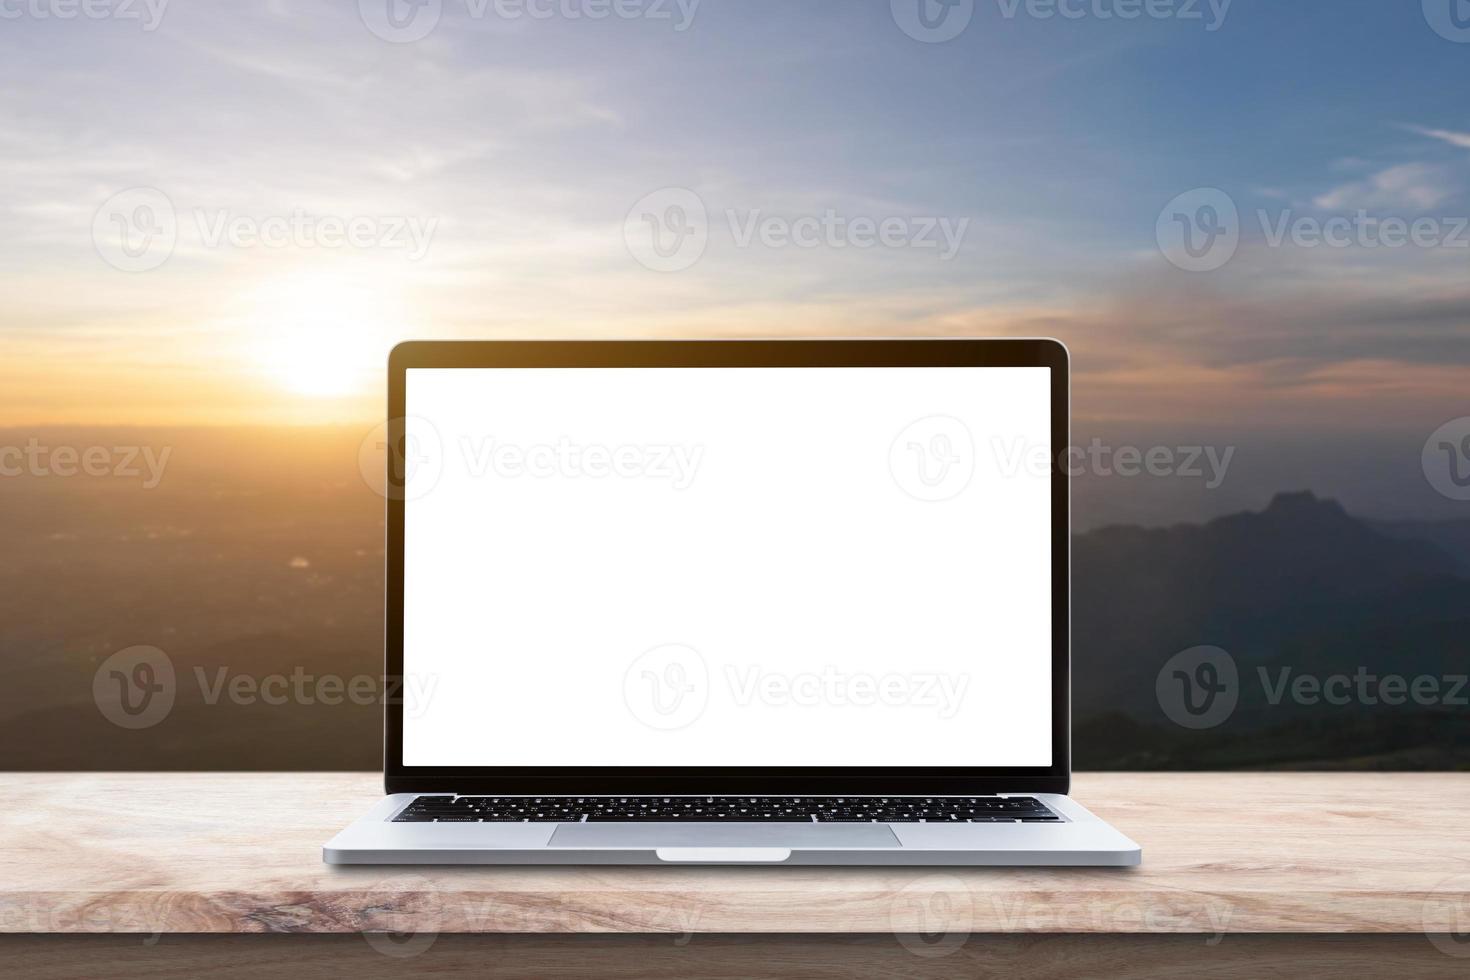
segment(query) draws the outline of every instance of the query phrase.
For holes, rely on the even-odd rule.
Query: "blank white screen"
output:
[[[403,761],[407,766],[1044,766],[1051,764],[1049,374],[1045,368],[668,368],[664,369],[409,369],[406,380],[408,432],[417,434],[405,508],[405,690],[422,692],[405,707]]]

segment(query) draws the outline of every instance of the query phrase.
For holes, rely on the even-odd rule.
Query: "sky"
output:
[[[1391,512],[1399,481],[1373,491],[1353,447],[1379,442],[1411,452],[1444,420],[1465,414],[1470,338],[1470,12],[1445,0],[1176,0],[781,0],[389,0],[273,2],[94,0],[88,17],[64,0],[0,0],[0,419],[7,425],[356,423],[380,412],[385,351],[405,337],[1054,335],[1072,348],[1079,429],[1225,434],[1241,444],[1313,445],[1339,461],[1323,480]],[[1416,231],[1394,247],[1386,221]]]

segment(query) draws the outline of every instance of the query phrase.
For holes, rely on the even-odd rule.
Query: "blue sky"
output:
[[[1244,431],[1425,431],[1461,413],[1470,331],[1470,249],[1272,246],[1255,215],[1320,221],[1364,210],[1374,218],[1433,219],[1444,236],[1470,211],[1470,46],[1436,34],[1419,2],[1234,0],[1223,13],[1200,0],[1197,18],[1100,19],[1130,0],[1066,0],[1081,18],[1036,17],[1007,0],[976,0],[969,27],[946,43],[922,43],[900,29],[902,0],[700,0],[684,31],[676,0],[623,0],[636,17],[508,17],[490,0],[441,0],[441,18],[422,40],[391,44],[370,29],[388,0],[245,3],[139,0],[129,8],[157,26],[124,17],[59,20],[52,0],[10,0],[0,30],[0,285],[5,414],[20,421],[334,421],[372,413],[382,351],[402,336],[526,336],[1052,333],[1077,354],[1078,417],[1101,424],[1216,423],[1228,413]],[[1219,270],[1184,272],[1162,254],[1156,224],[1167,201],[1194,188],[1220,188],[1239,210],[1239,251]],[[745,222],[771,218],[784,228],[829,214],[900,223],[912,239],[925,219],[966,224],[957,250],[740,243]],[[693,190],[708,215],[708,245],[694,264],[674,272],[647,269],[626,237],[635,204],[670,187]],[[389,225],[411,219],[425,232],[421,255],[383,243],[331,248],[295,238],[282,247],[209,235],[235,220],[256,231],[296,214]],[[166,261],[145,271],[119,270],[104,241],[117,194],[134,216],[138,188],[162,193],[178,225]],[[556,0],[582,14],[599,0]]]

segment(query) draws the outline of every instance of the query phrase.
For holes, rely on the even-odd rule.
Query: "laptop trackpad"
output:
[[[804,824],[798,823],[748,824],[676,823],[575,823],[559,825],[547,846],[584,848],[593,847],[620,848],[643,847],[661,849],[726,847],[779,848],[881,848],[902,846],[891,829],[884,824]]]

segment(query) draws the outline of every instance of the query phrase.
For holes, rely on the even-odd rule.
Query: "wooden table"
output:
[[[497,868],[329,868],[320,862],[320,845],[376,798],[381,778],[371,774],[126,774],[0,774],[5,801],[0,826],[0,973],[34,977],[252,975],[399,977],[469,967],[478,975],[725,976],[918,976],[1000,972],[1030,976],[1255,976],[1286,969],[1301,977],[1333,974],[1470,976],[1470,936],[1441,935],[1470,927],[1470,774],[1089,774],[1077,777],[1074,796],[1144,846],[1143,867],[1135,869]]]

